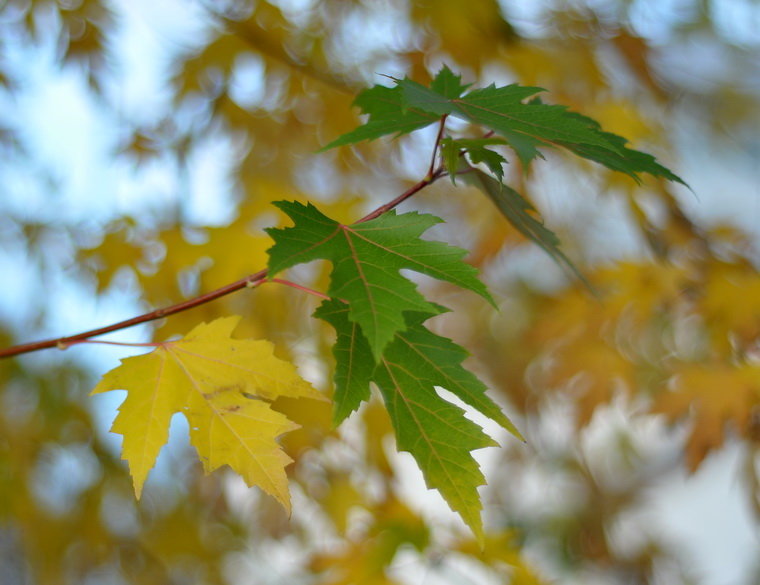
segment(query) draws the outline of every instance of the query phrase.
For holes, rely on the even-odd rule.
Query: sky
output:
[[[174,173],[161,170],[166,161],[137,170],[132,163],[111,156],[123,141],[113,122],[114,114],[85,91],[76,70],[59,70],[49,50],[31,53],[10,45],[8,58],[25,67],[25,85],[16,104],[23,141],[44,165],[44,174],[22,166],[4,169],[12,187],[0,201],[3,211],[21,217],[101,224],[124,213],[159,213],[182,186],[177,184]],[[740,483],[735,480],[742,447],[730,441],[724,449],[712,456],[694,477],[678,470],[649,493],[643,515],[621,531],[657,528],[687,550],[706,585],[747,585],[740,579],[756,564],[760,538]],[[150,121],[151,113],[162,109],[169,97],[164,86],[168,59],[155,57],[186,48],[189,34],[199,34],[199,20],[178,1],[153,2],[120,0],[115,3],[123,17],[115,51],[121,55],[118,78],[109,92],[118,92],[119,114],[131,120]],[[694,216],[710,222],[723,218],[744,227],[760,241],[760,149],[746,151],[744,136],[737,137],[736,149],[714,150],[710,144],[689,144],[702,121],[685,119],[681,126],[679,172],[695,187],[693,196],[685,193],[684,205]],[[129,293],[114,292],[94,305],[83,291],[59,273],[51,317],[38,332],[43,336],[83,330],[125,318],[141,311]],[[193,155],[188,212],[191,218],[221,224],[230,219],[229,206],[217,195],[219,183],[225,183],[233,146],[223,136],[210,136]],[[713,4],[718,25],[750,48],[760,44],[760,10],[753,9],[750,0],[723,0]],[[14,316],[2,307],[18,307],[38,290],[38,283],[28,281],[18,258],[0,255],[0,271],[14,275],[12,286],[0,287],[0,309],[10,321],[25,322],[29,316],[22,311]],[[679,1],[637,2],[635,27],[644,36],[665,39],[668,19],[678,17]],[[446,509],[445,503],[423,490],[419,473],[409,467],[407,490],[411,499],[433,516]],[[586,448],[593,454],[622,415],[618,410],[589,429]],[[97,348],[82,358],[97,371],[125,356],[124,349]],[[509,12],[523,18],[527,31],[544,2],[504,2]],[[122,396],[98,397],[96,402],[105,431]],[[126,331],[130,341],[145,340],[147,329]],[[657,430],[649,429],[642,441],[655,450]],[[58,181],[58,194],[51,195],[45,172]],[[539,485],[530,493],[538,502],[544,497]],[[490,458],[486,451],[481,455],[487,470]],[[703,50],[706,59],[721,59]],[[407,458],[397,464],[409,466]]]

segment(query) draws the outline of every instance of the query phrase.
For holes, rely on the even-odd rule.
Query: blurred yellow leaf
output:
[[[687,443],[687,464],[693,472],[710,451],[723,445],[727,424],[731,424],[736,432],[745,435],[750,432],[753,412],[760,404],[760,367],[747,365],[735,367],[722,364],[691,364],[679,369],[673,381],[673,389],[658,396],[651,410],[664,414],[671,420],[678,420],[687,415],[693,423]]]
[[[760,274],[749,264],[716,262],[709,264],[703,296],[700,303],[706,324],[711,332],[716,346],[726,349],[729,356],[732,344],[736,344],[743,349],[760,340]]]

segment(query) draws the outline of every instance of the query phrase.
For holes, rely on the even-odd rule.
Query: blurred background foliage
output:
[[[114,401],[86,397],[98,377],[129,352],[88,345],[0,361],[0,563],[3,585],[244,583],[363,584],[438,583],[758,583],[760,566],[748,563],[734,581],[711,581],[684,545],[657,524],[651,500],[670,478],[698,472],[728,443],[739,453],[734,480],[755,532],[760,512],[760,279],[758,274],[760,119],[760,4],[751,0],[309,0],[249,1],[5,0],[0,11],[0,271],[0,340],[6,345],[82,331],[205,292],[261,269],[270,243],[262,229],[284,220],[269,202],[280,199],[315,200],[329,216],[348,222],[399,193],[425,174],[434,137],[431,132],[318,154],[317,149],[358,123],[351,99],[363,86],[388,82],[379,73],[427,82],[444,62],[475,84],[517,82],[546,88],[545,100],[569,105],[658,157],[693,185],[694,193],[652,179],[639,186],[629,178],[549,151],[528,169],[511,159],[506,178],[532,200],[600,296],[595,298],[518,234],[479,193],[442,181],[404,205],[444,217],[436,236],[467,248],[502,307],[498,314],[478,300],[426,281],[431,297],[456,310],[438,319],[437,327],[473,352],[469,365],[488,381],[494,395],[529,440],[526,446],[495,431],[503,447],[482,453],[489,485],[482,490],[489,540],[482,551],[435,494],[423,490],[418,470],[394,453],[388,420],[379,404],[370,403],[338,430],[330,428],[330,409],[284,402],[277,406],[304,427],[283,439],[292,465],[293,517],[230,474],[201,477],[180,426],[138,504],[109,428]],[[265,285],[108,339],[140,341],[183,333],[199,322],[234,313],[245,316],[238,334],[269,339],[319,387],[330,393],[331,331],[308,317],[316,302],[289,288]],[[324,289],[326,268],[317,264],[296,272],[298,283]]]

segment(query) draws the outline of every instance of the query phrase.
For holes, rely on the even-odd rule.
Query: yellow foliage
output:
[[[84,249],[80,250],[77,257],[78,261],[90,267],[96,278],[97,292],[103,292],[110,285],[118,272],[125,267],[134,270],[145,257],[145,250],[141,244],[131,241],[126,224],[106,233],[99,245],[95,248]]]
[[[345,535],[348,526],[349,512],[355,507],[365,505],[365,496],[353,484],[347,474],[332,473],[327,477],[327,491],[320,500],[323,509],[329,516],[339,534]]]
[[[272,199],[321,200],[327,214],[347,224],[405,187],[419,151],[418,136],[314,155],[314,150],[357,124],[352,98],[377,73],[407,74],[424,83],[443,61],[461,69],[466,82],[491,83],[491,73],[550,90],[541,96],[599,120],[605,129],[632,139],[667,145],[666,128],[646,108],[683,114],[678,103],[699,104],[715,127],[755,120],[757,107],[734,81],[694,93],[665,67],[669,40],[652,41],[629,32],[628,3],[620,3],[620,19],[555,3],[534,39],[517,36],[496,0],[381,2],[322,0],[294,13],[290,2],[203,2],[210,11],[224,4],[240,8],[240,20],[209,17],[184,57],[176,58],[172,108],[151,112],[145,129],[123,108],[121,92],[104,92],[96,110],[114,106],[119,127],[103,129],[132,139],[125,148],[136,159],[175,155],[186,166],[207,137],[232,136],[237,150],[229,173],[239,218],[224,228],[176,225],[154,233],[159,203],[149,206],[155,217],[121,217],[96,249],[80,250],[75,260],[93,273],[103,294],[119,273],[133,271],[139,290],[134,299],[153,308],[232,282],[264,267],[270,240],[259,230],[273,224]],[[515,283],[500,252],[525,241],[480,199],[441,185],[414,199],[411,208],[448,211],[448,233],[463,240],[475,231],[472,260],[507,291],[501,317],[469,308],[447,323],[509,395],[509,410],[532,417],[546,392],[560,391],[577,404],[582,425],[619,390],[652,400],[651,410],[672,422],[691,421],[686,448],[692,470],[733,431],[757,450],[760,403],[756,358],[760,327],[760,277],[749,261],[749,239],[730,233],[731,261],[722,253],[729,238],[718,229],[700,241],[701,226],[688,221],[672,193],[650,180],[642,189],[632,179],[587,165],[602,176],[599,191],[626,196],[658,262],[622,261],[604,270],[582,269],[600,292],[601,302],[573,286],[542,295]],[[124,450],[138,495],[166,437],[170,416],[183,412],[206,471],[228,464],[288,507],[285,465],[332,435],[329,404],[282,396],[320,398],[291,365],[274,357],[271,342],[231,338],[235,318],[212,321],[223,313],[242,313],[245,336],[277,341],[280,358],[314,350],[313,359],[329,363],[330,331],[307,318],[316,301],[274,283],[172,316],[161,327],[162,336],[196,328],[183,338],[159,344],[153,353],[126,360],[103,378],[95,393],[122,387],[128,394],[113,429],[124,436]],[[13,391],[0,396],[5,415],[0,420],[0,517],[21,539],[32,580],[42,584],[92,581],[101,564],[129,583],[165,583],[182,575],[189,558],[201,563],[219,562],[232,546],[208,526],[206,517],[228,505],[227,496],[198,497],[196,484],[175,495],[177,506],[145,499],[135,508],[159,511],[151,526],[140,519],[133,538],[115,532],[104,519],[114,508],[107,498],[123,472],[83,412],[61,407],[60,396],[76,394],[82,378],[52,366],[44,372],[52,391],[36,398],[27,374],[43,371],[36,361],[18,361],[6,378],[9,390],[20,387],[32,405],[27,419],[13,418]],[[426,547],[429,527],[411,512],[390,504],[373,506],[363,486],[340,473],[327,472],[328,487],[316,497],[308,491],[312,459],[293,468],[291,481],[303,482],[305,497],[333,520],[342,547],[313,559],[324,583],[394,583],[387,570],[399,546]],[[22,34],[56,48],[63,61],[86,64],[89,83],[122,55],[110,35],[121,12],[115,2],[13,1],[4,22],[12,50],[0,66],[0,83],[23,90],[7,102],[12,120],[15,97],[25,99],[25,77],[12,63],[14,54],[33,50]],[[91,442],[101,479],[60,518],[45,510],[34,494],[43,445],[64,443],[75,435]],[[581,562],[622,573],[616,553],[605,545],[610,496],[601,485],[589,500],[598,518],[579,520],[566,530],[568,542],[585,539],[585,547],[546,546],[548,564],[577,555]],[[486,564],[513,585],[541,582],[520,554],[518,537],[507,530],[488,533],[482,551],[475,540],[443,547]],[[374,400],[355,415],[363,438],[363,464],[382,492],[391,492],[399,477],[387,457],[391,429],[386,411]],[[305,548],[315,543],[290,523],[272,498],[256,509],[277,509],[279,532],[241,513],[241,540],[285,536]],[[362,38],[359,16],[380,3],[402,15],[397,38]],[[539,193],[546,161],[537,161],[527,173],[510,157],[509,182],[525,195]],[[260,102],[239,101],[233,90],[247,58],[259,66]],[[672,339],[684,320],[696,323],[688,363]],[[325,291],[327,266],[298,274],[299,283]],[[359,504],[370,527],[353,539],[348,511]],[[25,235],[18,240],[42,256],[55,257],[48,242]],[[513,459],[497,471],[519,486],[524,479],[519,463]],[[569,220],[561,237],[572,257],[573,233],[588,229]],[[528,536],[548,541],[559,529],[525,525]],[[16,335],[39,324],[20,320],[4,346],[17,342]],[[51,299],[55,294],[49,266],[39,272]],[[2,244],[14,242],[2,217]],[[514,521],[494,506],[495,522]],[[693,30],[707,26],[707,19],[685,23]],[[47,160],[33,159],[35,170],[47,171]],[[531,452],[530,464],[538,466],[543,454]],[[156,63],[174,58],[157,49]],[[328,446],[319,457],[334,457]],[[429,153],[415,162],[427,166]],[[450,294],[446,306],[461,302]],[[724,49],[731,43],[712,37]]]
[[[754,428],[753,414],[760,406],[760,367],[748,365],[733,367],[725,364],[714,363],[710,364],[686,364],[677,370],[671,391],[662,393],[656,400],[652,410],[664,414],[671,420],[678,420],[687,415],[692,423],[687,444],[687,463],[693,472],[709,452],[723,444],[727,425],[731,425],[734,431],[748,437],[757,432]]]
[[[660,312],[668,311],[676,303],[688,284],[687,272],[683,267],[665,262],[618,262],[613,268],[602,270],[598,277],[599,284],[604,287],[608,293],[603,300],[603,311],[610,316],[620,316],[625,311],[632,316],[634,325],[641,327]]]
[[[289,511],[290,504],[284,467],[292,461],[278,446],[276,437],[297,427],[282,414],[271,409],[268,402],[279,397],[322,399],[321,395],[298,376],[293,366],[274,357],[272,344],[266,341],[231,339],[231,333],[240,318],[230,317],[198,325],[183,339],[162,343],[150,354],[122,359],[122,365],[107,373],[92,392],[96,394],[117,389],[126,389],[128,393],[111,430],[124,436],[122,457],[129,462],[136,495],[140,496],[144,482],[161,448],[167,442],[169,422],[174,413],[180,412],[188,419],[192,444],[197,448],[207,474],[226,464],[242,476],[250,486],[257,485],[274,497]]]
[[[465,65],[478,67],[482,62],[481,43],[489,45],[492,50],[500,45],[508,45],[517,39],[513,30],[501,16],[498,2],[494,0],[480,0],[475,2],[464,0],[450,0],[446,2],[437,2],[429,0],[416,0],[412,5],[412,14],[414,18],[429,26],[440,35],[439,41],[443,49],[450,54],[456,61]],[[474,38],[478,39],[479,43],[473,43]]]
[[[652,133],[651,123],[646,120],[641,112],[630,101],[611,100],[598,104],[590,114],[597,120],[606,131],[614,133],[624,137],[635,147],[639,147],[641,140],[648,138]]]
[[[401,545],[409,545],[420,551],[426,547],[430,536],[427,527],[419,516],[394,497],[371,509],[374,521],[368,528],[367,532],[347,542],[345,547],[333,553],[317,554],[312,557],[309,568],[316,573],[325,573],[324,579],[319,582],[325,585],[399,585],[400,582],[390,576],[389,569]]]
[[[731,263],[715,261],[708,266],[708,272],[700,307],[713,338],[713,343],[729,356],[734,348],[742,352],[747,351],[760,337],[760,275],[750,264]]]
[[[568,390],[577,397],[578,415],[578,423],[581,427],[588,423],[599,405],[609,403],[617,392],[631,390],[635,381],[635,366],[615,347],[598,337],[588,336],[569,340],[554,356],[556,363],[545,382],[551,387],[560,388],[563,392]]]
[[[495,531],[487,535],[482,546],[473,539],[464,541],[457,545],[455,550],[478,559],[495,569],[500,575],[509,580],[510,585],[541,585],[548,582],[540,577],[527,560],[522,556],[517,534],[512,531],[506,530],[504,531]]]

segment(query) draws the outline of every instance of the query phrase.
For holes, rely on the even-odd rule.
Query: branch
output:
[[[265,269],[205,294],[187,300],[177,304],[162,308],[122,321],[96,329],[64,337],[14,346],[0,350],[0,358],[9,357],[55,347],[62,349],[86,339],[162,318],[174,314],[196,307],[244,288],[257,286],[263,282],[268,274]]]
[[[407,199],[447,174],[440,166],[437,170],[394,199],[390,202],[379,207],[363,217],[355,223],[362,223],[376,218],[386,212],[394,208]]]
[[[263,269],[246,277],[199,296],[122,321],[99,328],[64,337],[23,344],[0,349],[0,359],[52,348],[65,349],[69,346],[81,342],[86,339],[152,321],[194,308],[245,288],[254,288],[265,282],[268,276],[268,271]],[[440,168],[391,201],[377,208],[354,223],[366,222],[379,216],[389,210],[394,208],[407,199],[445,175],[445,171]]]
[[[449,115],[443,115],[440,121],[437,135],[436,140],[434,145],[427,177],[432,177],[434,173],[435,168],[435,164],[439,149],[442,138],[445,130],[446,120]]]
[[[327,74],[313,67],[306,61],[300,61],[280,46],[264,36],[260,30],[253,30],[243,22],[239,22],[225,16],[207,2],[199,2],[210,16],[215,19],[232,34],[257,51],[285,65],[334,89],[352,96],[356,94],[359,89],[352,83],[344,77]]]

